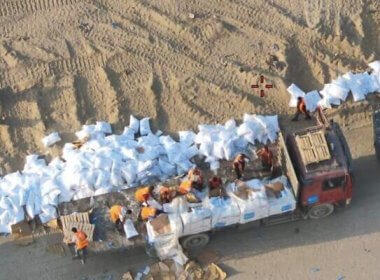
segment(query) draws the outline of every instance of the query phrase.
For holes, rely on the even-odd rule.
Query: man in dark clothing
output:
[[[297,102],[297,110],[293,119],[291,120],[294,121],[298,121],[298,118],[300,114],[304,114],[305,115],[305,119],[310,120],[311,120],[311,115],[310,117],[309,110],[308,112],[306,108],[306,104],[303,97],[298,97]]]
[[[240,179],[245,168],[245,160],[249,158],[244,154],[239,154],[235,159],[233,163],[233,168],[236,174],[238,180],[239,179]]]
[[[260,157],[262,165],[265,171],[269,172],[272,171],[273,165],[273,153],[266,144],[264,147],[257,152],[257,155]]]

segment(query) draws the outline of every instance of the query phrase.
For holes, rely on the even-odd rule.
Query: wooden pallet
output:
[[[79,223],[90,224],[89,215],[89,213],[88,212],[85,212],[81,213],[74,213],[69,215],[61,216],[60,219],[62,224],[62,228],[64,232],[66,229],[70,229],[71,231],[71,228],[68,228],[67,224],[70,223],[77,222]]]
[[[89,241],[93,241],[93,235],[95,227],[95,225],[91,224],[90,225],[89,214],[88,212],[83,212],[85,213],[74,213],[70,215],[61,216],[62,229],[64,234],[64,238],[63,238],[65,243],[69,242],[72,240],[73,234],[71,230],[74,227],[85,232],[87,236]]]
[[[300,135],[296,136],[296,140],[301,154],[302,159],[305,165],[313,163],[317,163],[331,158],[331,156],[325,136],[322,130],[315,132],[310,132],[304,135]]]

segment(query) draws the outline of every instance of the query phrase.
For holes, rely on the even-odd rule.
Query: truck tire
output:
[[[188,250],[192,249],[199,248],[206,246],[210,239],[209,235],[205,233],[201,233],[199,234],[191,235],[183,238],[181,241],[183,247]]]
[[[324,218],[328,216],[333,213],[334,209],[334,206],[331,204],[322,204],[314,206],[308,211],[308,217],[311,219],[317,219]]]

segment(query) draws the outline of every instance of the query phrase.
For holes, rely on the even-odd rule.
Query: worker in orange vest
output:
[[[193,181],[187,180],[183,180],[185,181],[182,181],[178,189],[178,192],[183,195],[185,195],[191,192],[193,188],[194,188],[196,183]]]
[[[73,227],[72,230],[73,234],[74,232],[73,240],[72,240],[75,245],[75,256],[73,257],[80,257],[83,265],[85,262],[85,256],[87,247],[89,244],[89,240],[88,242],[87,236],[83,231],[76,229],[78,228]]]
[[[141,209],[140,214],[140,218],[142,221],[146,221],[157,216],[160,212],[158,209],[148,206],[143,206]]]
[[[304,114],[305,115],[305,119],[311,120],[311,117],[309,113],[306,108],[306,104],[304,98],[300,97],[298,97],[297,102],[297,110],[293,119],[291,120],[294,121],[298,121],[298,118],[300,114]]]
[[[234,160],[233,164],[233,168],[236,174],[238,180],[239,179],[243,176],[242,175],[243,171],[244,173],[245,166],[245,162],[248,157],[244,154],[240,153],[242,154],[237,155],[235,159]]]
[[[126,208],[126,207],[119,205],[113,205],[110,209],[110,220],[115,224],[116,228],[120,234],[123,234],[123,225],[126,219],[127,215],[129,215],[133,212],[131,210]]]
[[[163,203],[170,203],[175,196],[176,195],[176,191],[175,189],[164,186],[160,186],[160,191],[159,189],[160,197],[160,202]]]
[[[203,177],[201,172],[200,169],[196,168],[193,168],[188,171],[188,175],[187,177],[189,181],[194,182],[194,183],[193,187],[200,191],[204,190],[203,189]]]
[[[257,153],[258,157],[260,157],[262,165],[265,171],[272,171],[273,167],[273,153],[266,144],[264,147],[260,149]]]
[[[135,197],[136,201],[142,204],[143,203],[147,203],[147,202],[151,196],[151,194],[153,190],[153,186],[151,186],[147,187],[139,188],[135,193]]]
[[[209,181],[209,196],[212,197],[216,197],[220,196],[220,197],[224,196],[223,191],[222,185],[222,181],[221,178],[217,177],[218,176],[213,176]]]

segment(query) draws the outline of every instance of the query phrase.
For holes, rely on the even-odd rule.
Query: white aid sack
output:
[[[306,109],[311,112],[313,112],[317,109],[318,105],[318,102],[322,99],[318,92],[319,91],[314,90],[307,93],[304,98],[306,105]]]
[[[290,96],[289,106],[292,107],[296,107],[297,105],[297,98],[299,97],[303,97],[305,96],[305,92],[300,89],[299,87],[292,83],[287,89],[291,97]]]
[[[223,145],[223,152],[226,160],[232,160],[237,152],[234,146],[234,142],[233,139],[231,139],[229,140],[224,142]]]
[[[141,119],[139,124],[140,128],[140,135],[143,136],[153,133],[151,131],[150,124],[149,122],[150,118],[144,118],[142,119]]]
[[[128,185],[131,185],[136,180],[137,174],[136,165],[127,163],[120,168],[122,176],[126,181]]]
[[[199,154],[199,152],[198,148],[194,145],[189,147],[185,150],[185,155],[187,159],[190,159]]]
[[[253,221],[268,217],[269,213],[269,208],[267,198],[265,193],[264,188],[261,188],[259,192],[249,192],[248,198],[242,198],[235,194],[236,186],[233,182],[228,186],[227,191],[228,195],[238,204],[241,214],[239,223],[244,224]],[[247,181],[246,184],[251,188],[255,189],[253,182]]]
[[[163,210],[165,213],[169,213],[174,214],[174,213],[178,214],[183,213],[188,211],[189,207],[187,200],[185,196],[177,196],[179,197],[175,197],[170,203],[163,204]]]
[[[194,142],[196,135],[193,131],[180,131],[178,132],[179,136],[180,142],[184,144],[186,146],[191,146]]]
[[[296,205],[296,201],[292,192],[286,176],[282,176],[277,178],[270,181],[268,182],[271,183],[280,182],[284,185],[284,190],[282,191],[281,192],[279,197],[268,197],[269,213],[269,215],[275,215],[287,212],[292,211],[295,209]]]
[[[331,97],[340,99],[341,101],[345,101],[348,95],[349,89],[346,88],[334,83],[329,83],[331,84],[325,84],[323,89],[320,92],[321,95],[327,97],[327,98]]]
[[[41,214],[40,212],[39,217],[41,221],[43,224],[48,222],[52,220],[57,218],[58,217],[57,213],[56,208],[50,205],[43,205],[41,209]]]
[[[139,132],[139,127],[140,125],[139,120],[132,115],[130,115],[130,122],[129,127],[133,130],[135,134]]]
[[[368,66],[372,68],[375,71],[373,72],[380,73],[380,60],[376,60],[378,61],[374,61],[368,64]]]
[[[91,137],[92,133],[93,135],[95,131],[95,125],[83,125],[81,130],[76,132],[75,131],[75,135],[81,140],[82,139]]]
[[[161,204],[154,199],[155,198],[150,197],[147,202],[147,203],[149,206],[159,210],[163,210],[161,209],[163,208]]]
[[[135,130],[131,128],[126,126],[125,128],[124,126],[123,134],[122,132],[121,136],[127,139],[134,140],[135,138]]]
[[[110,181],[113,186],[121,187],[124,183],[124,179],[123,181],[120,165],[116,160],[113,160],[113,164],[112,164]]]
[[[214,197],[209,199],[209,207],[211,211],[212,215],[211,220],[211,224],[212,228],[219,228],[239,223],[240,219],[240,214],[241,216],[240,210],[236,202],[229,197],[219,198],[221,197]]]
[[[212,156],[213,152],[213,143],[211,142],[202,142],[200,145],[199,149],[199,153],[202,155],[207,157]]]
[[[183,224],[183,231],[182,235],[188,235],[209,231],[211,228],[211,213],[210,209],[197,207],[198,208],[189,208],[192,210],[189,212],[181,213],[181,217]]]
[[[45,147],[49,147],[54,144],[60,141],[61,141],[61,139],[58,133],[59,132],[54,132],[50,134],[42,139],[42,141]]]
[[[162,173],[168,176],[171,176],[175,174],[176,170],[176,166],[168,162],[167,161],[160,158],[158,161],[158,164],[160,169]]]
[[[222,141],[219,141],[214,143],[212,156],[213,156],[219,159],[224,159],[225,157],[224,150],[224,146]]]
[[[129,239],[139,235],[137,231],[134,226],[133,221],[131,219],[127,219],[124,224],[123,227],[126,234],[127,239]]]
[[[224,126],[224,128],[228,131],[232,132],[232,133],[236,134],[236,128],[237,130],[236,121],[233,119],[231,119],[227,121],[226,122]]]
[[[96,122],[95,131],[97,132],[101,132],[106,134],[110,134],[112,133],[112,129],[110,124],[107,122],[102,121],[98,121]]]
[[[359,101],[364,100],[367,93],[368,93],[367,89],[367,85],[363,84],[362,74],[354,74],[350,72],[349,72],[342,76],[346,81],[347,86],[349,87],[352,93],[354,101]]]

